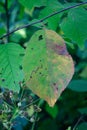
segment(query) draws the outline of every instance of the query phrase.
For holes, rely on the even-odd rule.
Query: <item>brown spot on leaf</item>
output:
[[[19,67],[20,71],[21,70],[23,69],[21,64]]]
[[[2,79],[2,82],[5,82],[5,79]]]
[[[32,76],[29,77],[32,79]]]
[[[39,74],[42,74],[40,71]]]
[[[31,48],[31,50],[34,50],[34,48]]]
[[[57,83],[53,83],[54,87],[55,90],[58,91],[58,84]]]
[[[53,83],[54,86],[56,86],[56,83]]]
[[[14,83],[15,85],[15,80]]]
[[[21,81],[17,84],[21,85],[23,83]]]
[[[57,92],[58,91],[58,87],[56,87]]]
[[[19,54],[19,56],[24,56],[26,54]]]
[[[43,37],[44,36],[40,35],[38,41],[39,39],[39,41],[43,39]]]

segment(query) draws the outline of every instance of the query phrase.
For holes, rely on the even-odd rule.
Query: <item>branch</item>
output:
[[[8,0],[5,0],[5,6],[4,6],[6,13],[6,21],[7,33],[8,34],[7,37],[7,42],[9,42],[9,17],[8,4]]]
[[[26,28],[30,26],[34,25],[38,23],[40,23],[51,17],[55,15],[63,12],[70,9],[81,6],[82,5],[87,4],[87,2],[83,2],[83,3],[76,4],[76,5],[65,8],[59,11],[53,13],[41,19],[31,23],[25,25],[17,28],[10,32],[9,32],[6,34],[0,37],[0,39],[4,39],[2,38],[7,37],[15,32],[24,28]]]

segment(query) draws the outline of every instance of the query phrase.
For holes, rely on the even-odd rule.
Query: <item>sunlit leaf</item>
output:
[[[50,30],[39,30],[33,35],[27,47],[23,62],[23,68],[25,76],[25,81],[28,88],[29,88],[36,94],[40,97],[47,101],[50,106],[53,106],[59,97],[63,90],[64,90],[71,79],[74,71],[73,62],[71,57],[68,53],[63,39],[55,32]]]
[[[22,55],[24,54],[24,50],[20,45],[13,43],[7,43],[9,44],[4,44],[0,45],[0,87],[6,88],[17,92],[20,90],[20,83],[23,79],[22,66],[21,67],[22,63],[21,64],[22,60]]]

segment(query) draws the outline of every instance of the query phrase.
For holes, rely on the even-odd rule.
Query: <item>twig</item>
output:
[[[12,116],[9,121],[9,123],[10,125],[8,130],[11,130],[12,126],[11,127],[12,122],[19,114],[18,109],[15,109],[15,110]]]
[[[35,125],[37,117],[38,117],[38,113],[36,113],[35,116],[35,120],[33,124],[32,125],[31,130],[34,130],[35,129]],[[42,99],[41,98],[38,104],[38,108],[39,107],[43,104],[44,100]]]
[[[4,39],[2,38],[7,37],[15,32],[24,28],[26,28],[30,26],[34,25],[38,23],[40,23],[51,17],[55,15],[63,12],[70,9],[81,6],[82,5],[87,4],[87,2],[83,2],[83,3],[76,4],[76,5],[65,8],[59,11],[53,13],[41,19],[36,21],[22,26],[17,28],[6,34],[0,37],[0,39]]]
[[[36,113],[35,116],[35,120],[32,125],[31,130],[34,130],[36,121],[37,119],[38,113]]]
[[[76,128],[81,120],[83,119],[83,116],[81,116],[78,120],[74,127],[73,126],[73,130],[76,130]]]
[[[9,104],[4,100],[3,100],[6,105],[10,108],[13,109],[13,108],[14,107]]]
[[[27,105],[22,108],[24,109],[32,105],[40,100],[41,99],[37,99]]]
[[[8,0],[5,0],[5,4],[4,8],[5,6],[6,16],[6,24],[7,30],[7,34],[9,34],[9,17],[8,4]],[[9,35],[7,35],[7,42],[9,42]]]

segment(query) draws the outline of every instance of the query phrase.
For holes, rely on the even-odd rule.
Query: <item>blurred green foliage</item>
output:
[[[75,129],[82,130],[86,130],[87,128],[87,5],[86,5],[70,10],[66,11],[60,14],[54,16],[48,19],[42,23],[31,26],[16,32],[9,36],[9,42],[13,42],[20,45],[25,49],[31,37],[34,33],[35,32],[40,29],[44,26],[49,29],[51,29],[55,31],[60,35],[63,37],[66,42],[66,45],[69,52],[72,56],[74,61],[75,67],[75,73],[72,80],[65,91],[64,91],[55,105],[54,108],[50,108],[46,103],[41,103],[43,104],[39,107],[43,110],[42,111],[38,113],[39,109],[38,107],[38,103],[37,103],[28,109],[24,109],[26,110],[24,112],[22,108],[31,103],[32,99],[27,95],[32,95],[33,99],[38,98],[34,95],[28,90],[24,90],[24,94],[22,98],[21,99],[23,100],[20,100],[20,94],[13,94],[10,96],[8,95],[12,94],[6,90],[1,89],[0,92],[0,130],[8,129],[9,123],[10,115],[12,116],[15,110],[16,110],[15,107],[19,108],[14,119],[13,121],[12,119],[11,126],[12,130],[32,130],[45,130],[77,130]],[[22,0],[8,0],[9,18],[9,29],[10,31],[16,28],[17,27],[27,24],[33,21],[38,20],[48,15],[49,14],[67,7],[73,5],[77,4],[80,2],[86,2],[87,0],[40,0],[36,1],[28,0],[25,2]],[[0,37],[6,33],[7,29],[6,21],[7,21],[6,15],[5,0],[0,0]],[[0,39],[0,44],[3,44],[7,42],[7,38],[3,38],[5,39]],[[29,110],[30,108],[30,115],[33,110],[34,112],[35,113],[30,116],[29,115]],[[10,108],[11,105],[14,108]],[[32,124],[35,128],[33,129]],[[10,106],[7,105],[10,104]],[[37,116],[36,115],[37,112]]]

